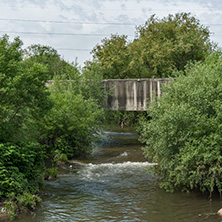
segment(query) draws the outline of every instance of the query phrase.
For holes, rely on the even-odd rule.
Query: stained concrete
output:
[[[104,85],[104,91],[109,94],[105,103],[105,108],[112,110],[116,110],[137,111],[146,111],[148,102],[153,100],[156,96],[160,97],[162,94],[162,85],[172,80],[167,78],[157,79],[151,78],[153,79],[108,79],[102,81]]]

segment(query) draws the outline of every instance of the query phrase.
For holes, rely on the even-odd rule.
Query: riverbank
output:
[[[84,221],[130,221],[134,222],[139,221],[159,221],[170,222],[174,221],[187,222],[204,220],[206,222],[218,222],[222,219],[214,214],[222,207],[219,199],[215,198],[212,202],[205,196],[199,193],[186,193],[176,192],[172,194],[166,192],[155,183],[155,176],[146,171],[153,166],[143,156],[140,143],[138,141],[138,135],[131,132],[119,132],[106,130],[103,141],[94,150],[92,154],[87,157],[72,161],[58,169],[58,178],[45,182],[43,189],[45,195],[43,197],[43,206],[37,210],[34,218],[30,215],[22,214],[15,222],[31,222]]]
[[[9,220],[9,216],[5,206],[3,202],[0,202],[0,221],[4,221]]]
[[[37,208],[41,206],[42,200],[45,194],[42,191],[42,185],[38,192],[35,192],[35,194],[33,194],[29,192],[25,192],[22,194],[15,195],[13,192],[9,194],[10,198],[2,198],[0,201],[0,221],[4,221],[4,222],[13,220],[19,217],[23,214],[27,214],[34,215]],[[57,176],[59,171],[61,172],[64,168],[68,168],[64,166],[69,166],[69,162],[64,162],[63,160],[59,160],[56,165],[54,164],[56,163],[52,161],[52,157],[50,160],[48,158],[43,165],[48,167],[44,170],[41,170],[41,174],[38,175],[45,181],[49,181],[54,180]],[[42,184],[43,186],[43,181]]]

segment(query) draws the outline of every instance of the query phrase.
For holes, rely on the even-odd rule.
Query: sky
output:
[[[80,66],[84,66],[84,62],[92,59],[91,50],[106,37],[109,38],[112,34],[127,35],[130,42],[134,39],[137,25],[144,25],[151,15],[155,14],[160,19],[169,15],[184,12],[190,12],[192,16],[198,19],[200,23],[208,27],[211,33],[211,40],[217,43],[219,47],[222,47],[222,0],[157,0],[153,1],[147,0],[0,0],[0,37],[4,34],[8,34],[11,40],[19,35],[24,44],[24,48],[32,44],[38,44],[50,46],[56,49],[63,59],[69,62],[77,61]]]

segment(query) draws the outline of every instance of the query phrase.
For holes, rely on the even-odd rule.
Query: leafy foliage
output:
[[[127,41],[127,36],[110,35],[112,37],[103,39],[100,44],[96,45],[92,51],[93,61],[86,63],[86,69],[91,70],[96,68],[98,74],[100,74],[102,79],[116,79],[139,78],[156,78],[173,77],[174,73],[174,70],[184,71],[186,64],[196,61],[204,61],[207,56],[216,48],[215,44],[210,41],[210,33],[207,27],[200,24],[198,20],[189,13],[179,13],[181,14],[170,15],[162,19],[157,18],[155,15],[151,16],[144,25],[138,26],[136,30],[136,38],[131,42]],[[111,112],[107,115],[110,120],[121,123],[125,122],[130,123],[137,122],[138,113],[132,120],[132,114],[129,112]]]
[[[88,79],[87,76],[90,71],[85,71],[82,77],[76,64],[70,64],[61,59],[56,50],[50,47],[34,45],[29,48],[26,51],[22,50],[22,42],[19,38],[15,38],[13,42],[9,42],[9,37],[5,35],[0,40],[0,200],[7,199],[6,205],[12,219],[16,216],[16,212],[29,210],[33,209],[40,200],[36,195],[43,183],[43,176],[47,177],[56,176],[57,172],[56,168],[45,170],[44,176],[44,159],[46,151],[55,154],[54,160],[58,163],[67,162],[69,158],[87,153],[90,149],[103,116],[103,111],[99,105],[102,96],[98,94],[101,83],[97,80]],[[54,82],[52,86],[47,88],[46,83],[52,76]]]
[[[149,18],[145,24],[137,27],[135,40],[132,42],[128,42],[126,36],[111,35],[110,39],[106,38],[92,50],[93,57],[93,61],[86,63],[86,67],[89,67],[96,63],[101,71],[104,79],[115,79],[138,78],[150,78],[154,77],[159,78],[172,76],[174,69],[179,70],[184,70],[186,64],[191,61],[202,61],[214,50],[215,46],[210,40],[210,33],[207,27],[200,24],[198,20],[190,15],[190,13],[181,13],[174,16],[170,15],[162,19],[157,19],[154,14]]]
[[[106,38],[102,40],[102,44],[100,45],[98,44],[92,51],[94,62],[99,64],[99,68],[100,68],[104,79],[121,79],[128,78],[129,76],[129,70],[126,65],[130,63],[130,58],[129,49],[127,41],[127,36],[123,35],[124,36],[113,35],[112,34],[110,39]],[[92,65],[94,63],[89,63],[88,66]]]
[[[159,164],[155,168],[155,172],[159,175],[160,185],[169,191],[178,190],[191,190],[196,189],[210,192],[217,191],[222,192],[222,137],[221,133],[222,119],[222,78],[221,74],[222,68],[222,60],[219,53],[215,53],[207,59],[205,63],[197,63],[186,68],[184,76],[180,73],[178,78],[169,85],[165,87],[163,96],[154,105],[153,103],[148,112],[152,120],[142,119],[140,127],[141,137],[141,141],[145,143],[144,152],[147,158]]]
[[[33,124],[43,117],[51,107],[51,103],[48,99],[49,94],[45,84],[46,80],[48,79],[46,69],[43,65],[35,62],[31,63],[24,59],[24,51],[22,48],[22,42],[19,38],[15,38],[13,42],[9,42],[9,36],[5,35],[0,39],[0,200],[11,198],[6,204],[11,218],[14,218],[19,207],[20,210],[33,208],[36,202],[33,202],[33,194],[37,193],[43,184],[43,178],[41,169],[44,165],[44,161],[45,149],[36,142],[36,137],[32,137],[32,130],[37,126]]]
[[[54,78],[53,83],[50,87],[50,97],[53,102],[53,107],[48,115],[41,121],[42,125],[42,141],[62,153],[67,154],[69,158],[81,155],[89,152],[96,133],[101,122],[101,119],[103,115],[103,111],[97,103],[97,100],[89,96],[90,92],[86,90],[84,80],[80,77],[80,73],[75,71],[75,69],[72,70],[74,71],[69,73],[69,77],[67,80],[67,75]],[[89,94],[85,97],[84,94],[88,94],[86,92]]]
[[[58,168],[56,167],[50,167],[52,168],[47,168],[44,173],[44,179],[48,180],[49,179],[56,178],[58,174]]]
[[[140,117],[146,116],[146,114],[145,112],[137,111],[116,111],[106,110],[105,113],[106,120],[108,124],[112,125],[116,125],[116,124],[121,126],[122,128],[126,126],[137,126],[139,121]]]
[[[63,59],[61,57],[55,49],[49,46],[42,45],[38,44],[34,44],[30,46],[25,50],[24,55],[26,62],[30,64],[37,63],[41,64],[45,67],[46,71],[46,76],[47,80],[52,80],[54,76],[58,76],[63,75],[63,76],[70,71],[74,70],[75,68],[77,72],[77,68],[75,64],[70,64]]]
[[[17,216],[18,212],[22,213],[20,212],[26,213],[30,211],[35,209],[38,204],[41,204],[41,199],[38,195],[34,195],[30,193],[26,192],[25,192],[21,195],[16,196],[13,194],[11,194],[9,199],[6,202],[6,208],[9,214],[10,219],[13,220]]]
[[[131,50],[134,55],[130,64],[130,68],[139,71],[143,77],[149,78],[156,77],[160,77],[160,78],[172,76],[174,69],[183,71],[187,63],[191,61],[204,61],[207,56],[211,53],[215,46],[210,40],[210,32],[207,27],[200,24],[198,20],[190,15],[190,13],[181,13],[174,16],[170,15],[162,19],[158,19],[154,15],[150,17],[144,26],[137,27],[137,38],[131,46]]]
[[[38,144],[34,143],[27,144],[15,145],[8,143],[4,143],[6,144],[0,143],[0,151],[1,155],[0,162],[0,197],[8,197],[13,192],[16,196],[25,192],[38,193],[39,189],[43,183],[42,173],[41,172],[41,168],[43,164],[44,156],[44,151],[43,147]]]
[[[44,46],[37,44],[33,44],[26,49],[25,52],[26,61],[30,63],[39,63],[45,66],[47,69],[48,80],[53,78],[54,75],[57,75],[59,70],[62,65],[62,63],[60,59],[60,56],[57,51],[53,48],[49,46]]]
[[[21,129],[23,125],[24,121],[28,115],[32,116],[33,118],[37,118],[44,114],[49,106],[49,101],[47,100],[48,94],[45,85],[47,79],[45,75],[45,68],[41,65],[37,63],[33,63],[31,66],[24,61],[23,60],[23,56],[22,43],[19,38],[15,38],[14,42],[9,42],[8,36],[3,36],[0,40],[0,133],[0,142],[4,142],[18,140],[18,133]]]

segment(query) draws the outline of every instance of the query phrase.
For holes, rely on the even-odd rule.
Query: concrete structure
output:
[[[105,102],[104,107],[111,110],[117,110],[138,111],[145,111],[147,108],[147,103],[157,96],[160,97],[162,93],[162,85],[170,81],[170,79],[156,79],[111,79],[103,80],[104,87],[104,91],[108,94],[107,101]]]

